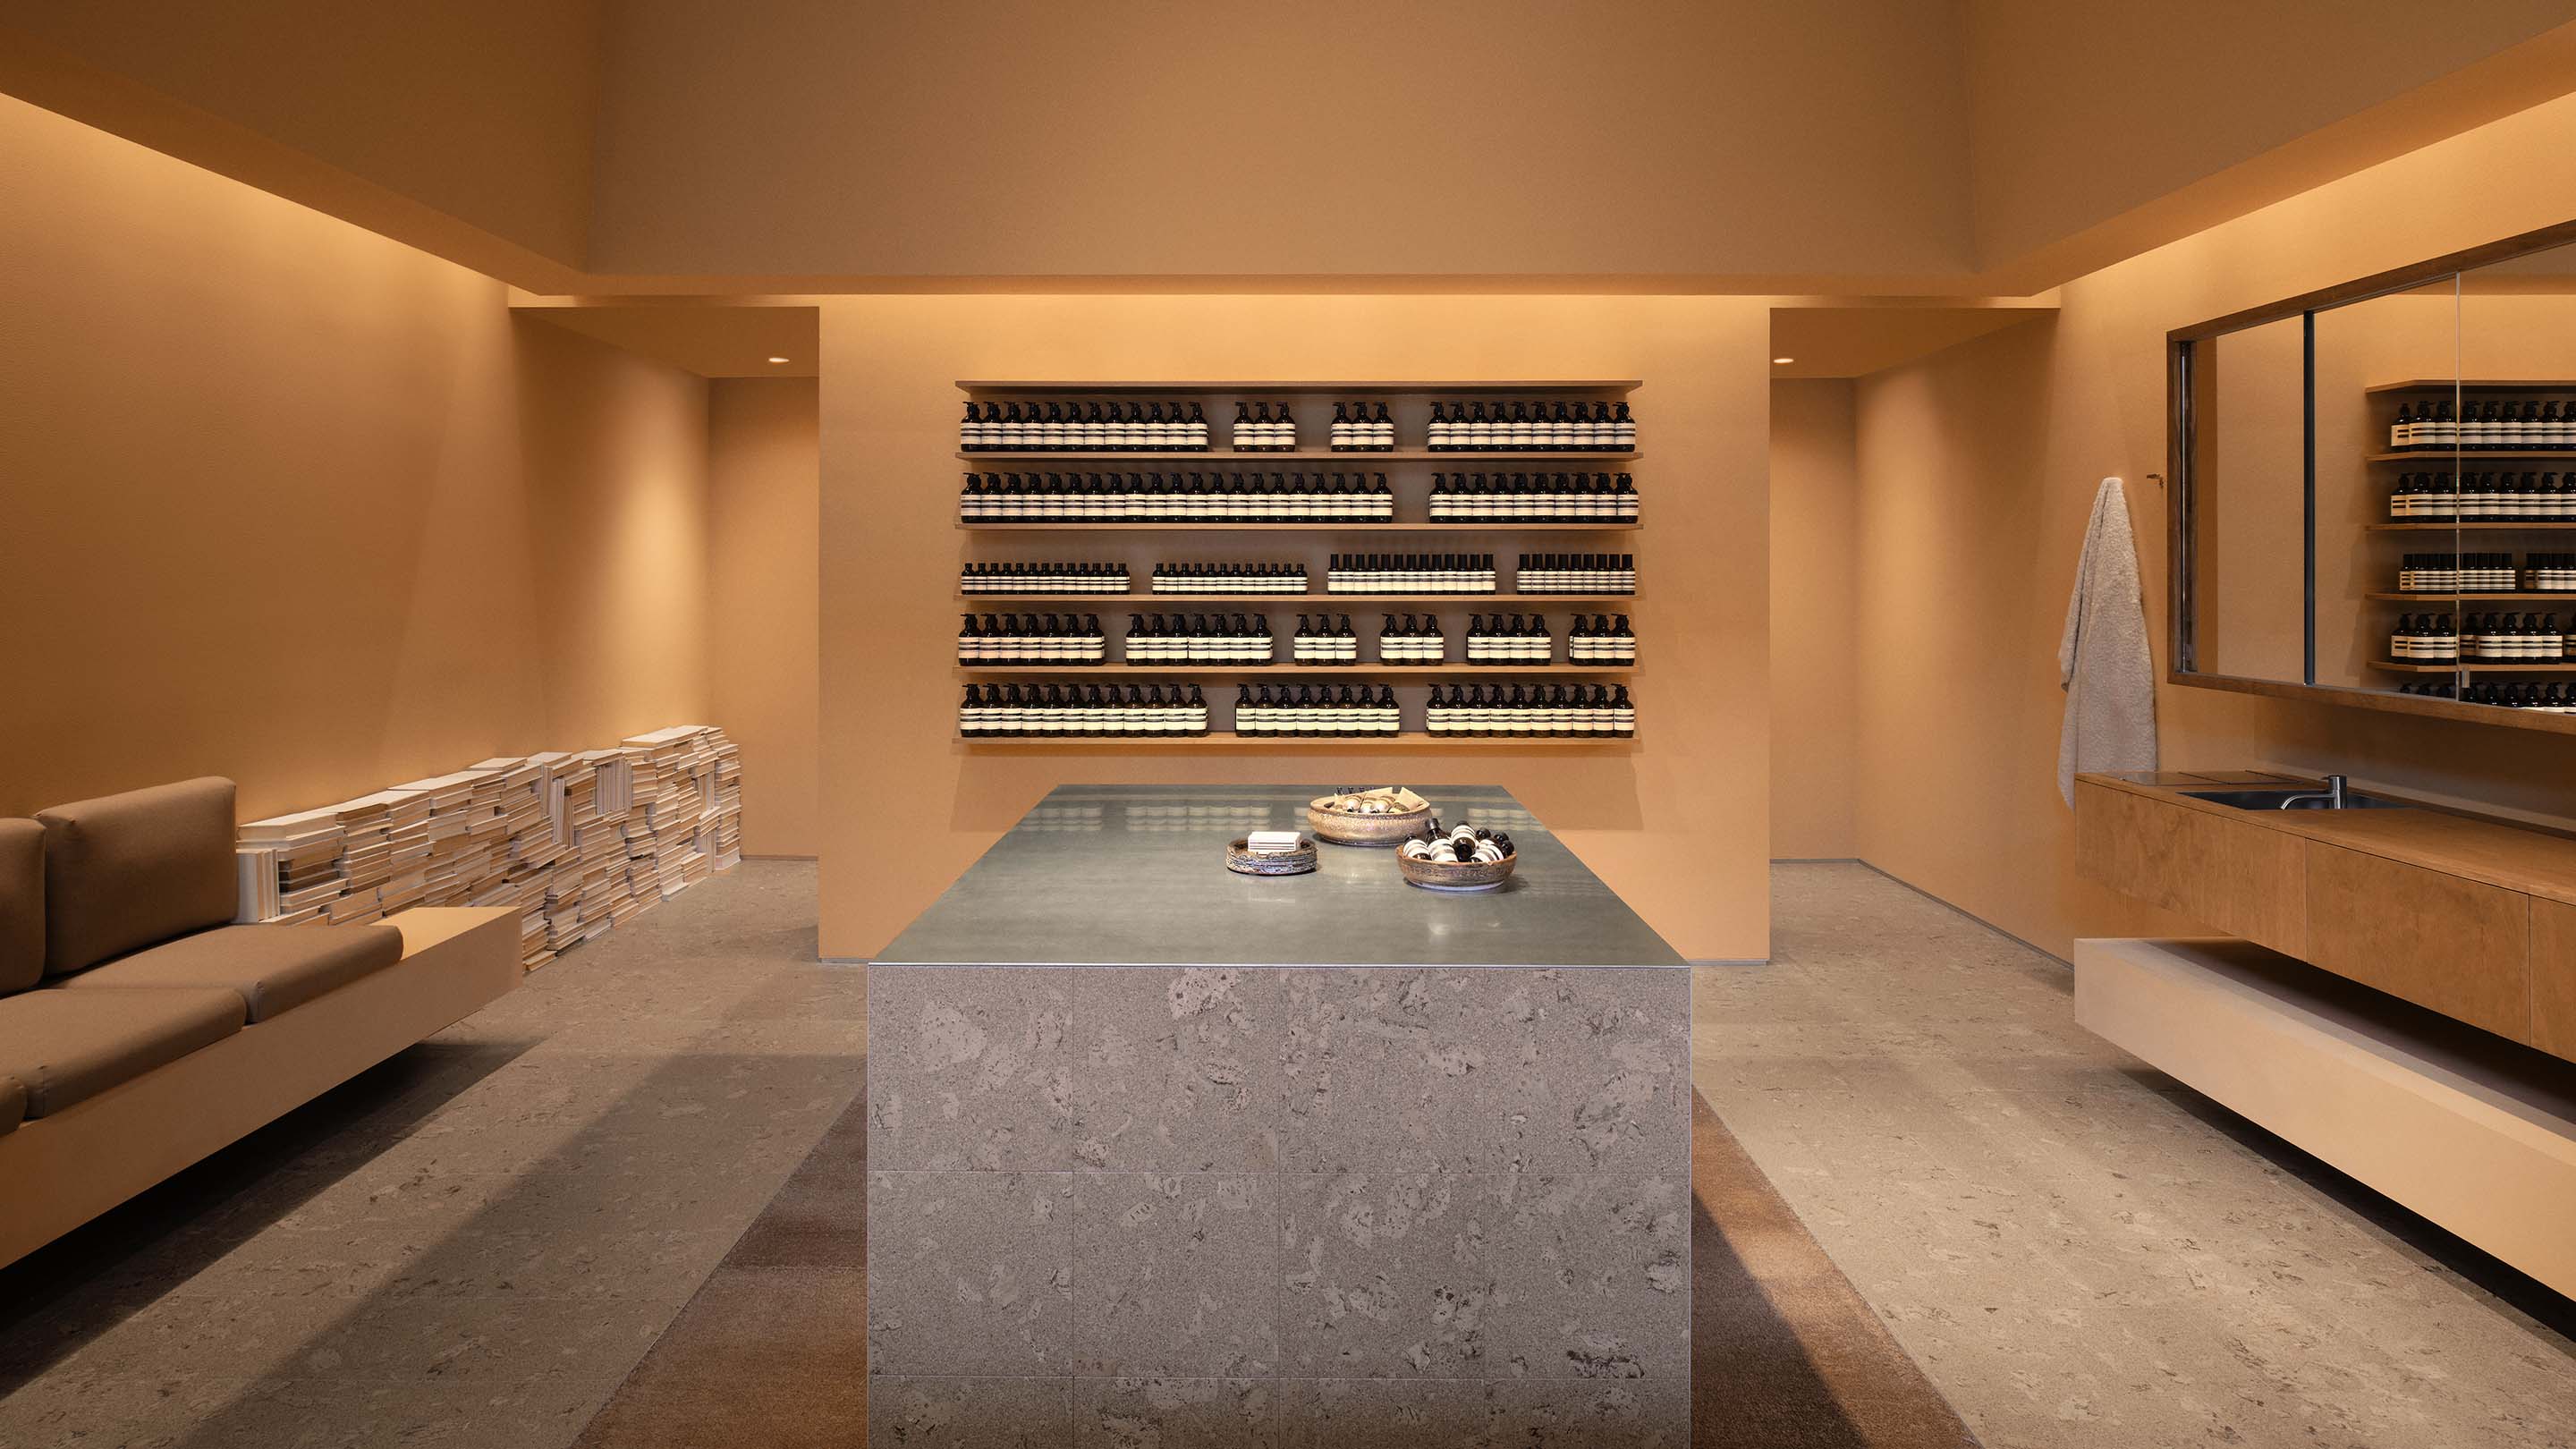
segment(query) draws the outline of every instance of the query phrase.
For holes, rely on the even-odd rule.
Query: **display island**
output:
[[[1089,1443],[1101,1427],[1195,1444],[1483,1442],[1649,1446],[1687,1443],[1690,1369],[1690,978],[1686,962],[1505,790],[1489,786],[1424,789],[1442,818],[1510,832],[1520,863],[1500,890],[1451,894],[1408,886],[1390,850],[1323,845],[1313,873],[1255,878],[1226,869],[1226,842],[1255,830],[1303,829],[1312,787],[1058,786],[870,964],[867,1287],[871,1443]]]

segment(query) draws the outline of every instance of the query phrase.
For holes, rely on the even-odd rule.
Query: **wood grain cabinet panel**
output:
[[[2478,1027],[2519,1040],[2528,1040],[2531,1024],[2529,983],[2530,899],[2515,892],[2393,860],[2311,841],[2306,843],[2307,959],[2315,965]]]
[[[2534,896],[2530,902],[2529,974],[2531,1023],[2527,1043],[2553,1055],[2576,1061],[2576,905]]]
[[[2307,954],[2307,918],[2303,886],[2305,841],[2300,837],[2089,782],[2079,782],[2077,798],[2077,861],[2083,874],[2116,890],[2289,955]]]

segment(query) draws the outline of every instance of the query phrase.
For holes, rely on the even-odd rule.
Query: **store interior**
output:
[[[0,774],[0,1444],[666,1445],[2465,1446],[2576,1442],[2576,362],[2576,3],[2498,0],[2426,25],[2407,7],[1884,2],[1848,25],[1781,4],[1249,9],[472,3],[366,13],[135,1],[0,15],[0,591],[9,620]]]

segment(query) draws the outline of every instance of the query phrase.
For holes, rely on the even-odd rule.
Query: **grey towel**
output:
[[[2061,794],[2071,808],[2077,773],[2155,770],[2158,761],[2154,675],[2135,544],[2121,479],[2109,476],[2100,485],[2088,523],[2059,653],[2061,684],[2067,694],[2058,767]]]

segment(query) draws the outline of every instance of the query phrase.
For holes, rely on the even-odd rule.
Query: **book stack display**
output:
[[[239,920],[247,924],[370,923],[413,906],[513,907],[521,913],[521,959],[529,970],[740,860],[740,748],[718,727],[682,726],[630,738],[613,749],[498,757],[329,806],[247,822],[238,830]]]

